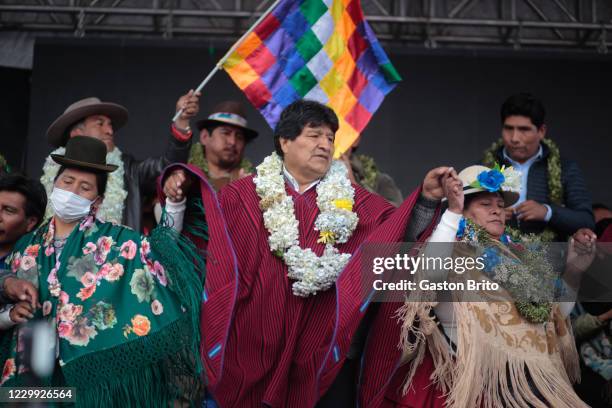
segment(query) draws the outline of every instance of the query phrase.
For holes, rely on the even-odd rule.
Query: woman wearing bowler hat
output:
[[[52,155],[53,160],[61,166],[55,180],[50,199],[53,210],[52,218],[18,243],[8,263],[17,277],[30,281],[37,287],[40,306],[35,313],[35,318],[49,323],[54,334],[48,338],[51,348],[57,338],[55,371],[42,374],[37,372],[45,385],[76,387],[77,406],[167,406],[181,399],[196,399],[202,386],[199,347],[198,324],[199,304],[202,287],[201,271],[194,266],[195,252],[190,252],[184,240],[177,241],[167,227],[160,227],[147,239],[129,228],[96,220],[96,210],[104,195],[108,176],[117,167],[106,163],[106,148],[103,142],[90,137],[76,136],[67,141],[65,155]],[[4,367],[1,382],[3,386],[18,386],[30,369],[21,344],[22,326],[16,326],[4,335],[0,353]],[[163,244],[163,252],[157,250]]]

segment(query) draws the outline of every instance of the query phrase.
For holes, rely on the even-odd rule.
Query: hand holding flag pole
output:
[[[251,28],[244,33],[240,38],[229,50],[215,65],[215,66],[204,79],[194,91],[194,94],[200,92],[203,88],[212,78],[218,71],[222,69],[224,63],[241,44],[243,41],[259,24],[278,4],[282,0],[275,0],[271,6],[261,15],[251,27]],[[179,109],[173,117],[172,122],[176,121],[183,112],[183,109]]]

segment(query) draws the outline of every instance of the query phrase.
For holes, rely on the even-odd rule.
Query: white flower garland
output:
[[[350,259],[351,254],[339,252],[333,245],[347,242],[358,224],[358,217],[352,210],[354,202],[354,190],[348,177],[345,165],[338,161],[334,161],[329,171],[317,186],[317,202],[320,212],[315,222],[315,230],[320,231],[319,242],[325,244],[324,254],[319,258],[310,248],[302,249],[299,245],[299,222],[296,218],[292,198],[286,193],[283,172],[283,160],[274,152],[257,167],[257,176],[253,179],[260,199],[260,207],[263,212],[264,224],[270,234],[268,240],[271,251],[283,258],[288,268],[288,277],[297,281],[292,284],[293,294],[297,296],[306,297],[328,289],[335,283],[338,276]]]
[[[96,217],[100,220],[117,224],[121,224],[127,192],[124,185],[124,164],[121,158],[122,154],[119,148],[115,147],[113,151],[107,153],[106,160],[107,164],[117,165],[119,167],[113,172],[109,173],[107,186],[103,201],[98,210]],[[53,187],[54,180],[60,167],[49,155],[46,159],[43,169],[43,174],[40,181],[44,185],[48,197],[50,197]],[[45,217],[47,219],[53,215],[53,210],[50,200],[47,206]],[[50,154],[57,154],[61,155],[65,154],[65,147],[59,147]]]

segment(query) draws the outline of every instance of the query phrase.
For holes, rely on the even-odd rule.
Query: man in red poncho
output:
[[[442,193],[440,177],[453,169],[441,167],[428,172],[423,184],[397,210],[380,197],[350,182],[343,162],[333,160],[335,132],[338,128],[338,119],[331,109],[314,101],[297,101],[283,110],[274,137],[276,151],[257,167],[257,174],[231,183],[216,196],[202,173],[193,167],[178,164],[166,169],[163,179],[169,214],[176,213],[177,202],[185,200],[185,195],[201,195],[208,231],[208,241],[202,245],[207,255],[207,276],[201,312],[202,352],[209,382],[209,390],[221,407],[335,407],[354,406],[358,397],[362,406],[375,406],[382,397],[379,393],[395,369],[399,358],[399,327],[393,316],[397,304],[383,304],[367,313],[371,297],[362,290],[360,263],[362,243],[415,241],[428,235]],[[380,346],[395,352],[375,357],[369,351]],[[367,341],[366,355],[361,359],[367,334],[376,331]],[[192,188],[194,179],[199,181],[199,189]],[[363,371],[359,380],[360,358]]]

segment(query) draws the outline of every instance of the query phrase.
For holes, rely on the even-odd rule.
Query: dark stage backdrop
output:
[[[26,139],[28,132],[28,116],[30,92],[30,71],[26,70],[4,67],[0,67],[0,154],[2,154],[12,169],[18,170],[23,162],[26,151]]]
[[[364,132],[360,150],[373,156],[381,169],[394,177],[405,195],[415,188],[429,168],[440,165],[451,165],[460,169],[479,160],[484,149],[500,136],[499,108],[506,96],[521,91],[530,91],[543,99],[548,112],[549,136],[559,144],[562,154],[577,161],[584,172],[594,200],[612,205],[612,164],[608,161],[612,152],[612,127],[610,120],[612,109],[612,58],[593,55],[471,51],[452,52],[391,49],[391,59],[404,79],[387,98]],[[139,158],[160,154],[164,146],[176,99],[190,88],[195,88],[228,46],[212,50],[207,43],[177,43],[107,40],[39,40],[35,47],[26,166],[31,174],[40,175],[43,160],[50,150],[45,138],[46,127],[71,103],[78,99],[91,96],[122,104],[130,110],[130,122],[115,136],[117,145]],[[224,72],[219,72],[204,90],[201,106],[201,116],[206,115],[216,102],[227,99],[247,100]],[[249,105],[249,121],[261,134],[247,149],[247,155],[256,163],[273,150],[272,133],[258,112]]]

